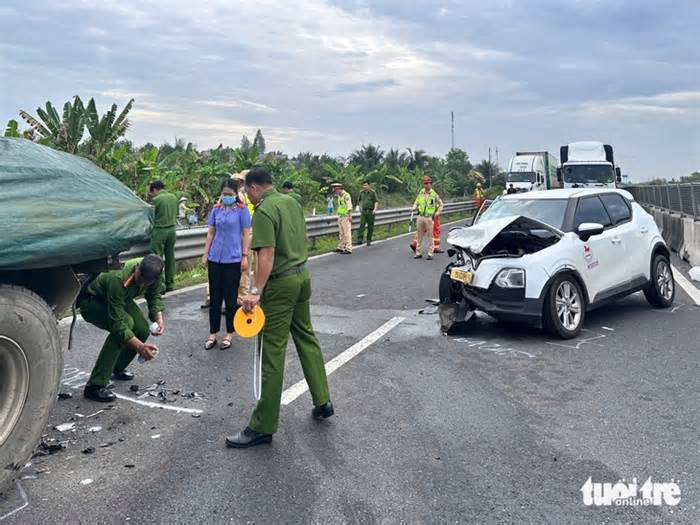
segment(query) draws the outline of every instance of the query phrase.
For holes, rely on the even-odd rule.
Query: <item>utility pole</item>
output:
[[[491,171],[492,173],[491,162],[491,149],[489,146],[488,155],[488,161],[489,181],[489,189],[492,185],[492,176]]]
[[[455,112],[451,111],[451,151],[454,150],[455,145],[454,144],[454,113]]]
[[[495,161],[497,168],[499,165],[499,160],[498,147],[496,147],[495,150],[495,157],[496,157]]]

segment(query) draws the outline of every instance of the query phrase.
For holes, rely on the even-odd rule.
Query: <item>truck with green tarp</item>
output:
[[[65,343],[59,335],[58,322],[73,306],[83,284],[98,273],[118,264],[118,254],[148,239],[153,223],[153,209],[108,173],[86,159],[18,138],[0,138],[0,341],[0,490],[14,477],[31,455],[43,432],[51,409],[57,397],[63,368],[63,350]]]

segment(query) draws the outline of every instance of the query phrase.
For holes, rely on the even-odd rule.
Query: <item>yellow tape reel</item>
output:
[[[247,338],[255,337],[263,329],[265,322],[265,316],[263,311],[257,304],[251,313],[245,312],[243,308],[239,308],[234,317],[233,321],[235,331],[240,337]]]

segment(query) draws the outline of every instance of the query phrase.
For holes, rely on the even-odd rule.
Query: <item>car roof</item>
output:
[[[506,195],[502,196],[501,199],[506,200],[524,200],[547,199],[568,199],[610,193],[616,193],[631,201],[635,199],[628,191],[614,188],[567,188],[565,189],[556,189],[541,191],[536,191]]]

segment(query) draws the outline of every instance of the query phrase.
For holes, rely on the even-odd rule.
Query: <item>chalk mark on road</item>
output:
[[[327,375],[329,375],[373,344],[406,319],[398,316],[391,319],[359,341],[326,363],[325,366]],[[281,405],[288,405],[309,389],[305,379],[291,386],[282,393]]]
[[[531,359],[535,359],[537,356],[525,351],[503,346],[498,343],[490,342],[482,340],[473,340],[466,338],[458,338],[453,341],[460,343],[466,343],[469,348],[476,348],[482,351],[489,352],[499,355],[511,354],[512,355],[523,355]]]
[[[15,480],[17,490],[21,497],[23,502],[23,504],[19,507],[1,516],[0,517],[0,522],[14,515],[29,506],[29,501],[27,496],[19,480]]]
[[[588,332],[595,335],[587,337],[577,341],[575,346],[558,343],[547,341],[547,344],[564,348],[578,350],[580,349],[582,345],[587,344],[596,346],[603,347],[604,345],[598,343],[594,343],[593,341],[606,338],[607,336],[603,334],[599,334],[590,330],[586,329],[582,329],[582,332]],[[575,342],[575,340],[571,342]]]
[[[169,405],[165,405],[158,403],[140,400],[115,392],[117,398],[137,404],[142,406],[192,414],[202,414],[204,410]],[[65,367],[63,375],[62,384],[69,387],[76,389],[83,387],[86,383],[86,379],[89,378],[90,374],[77,368]]]

